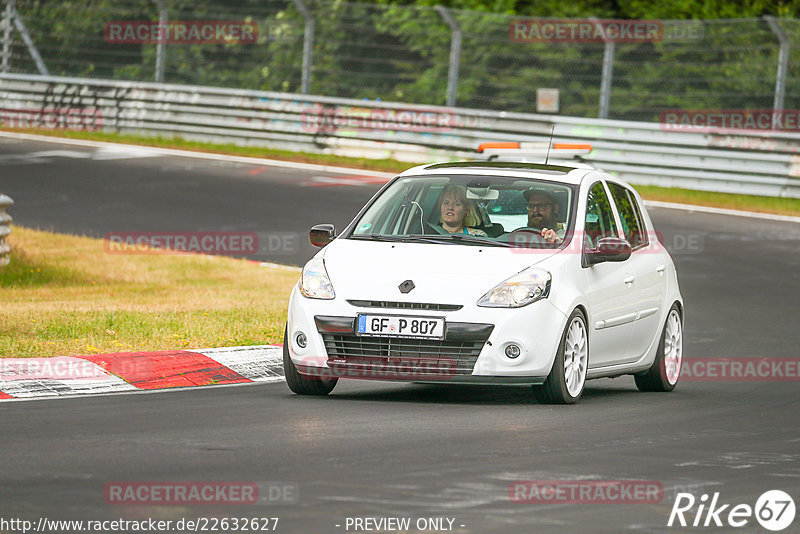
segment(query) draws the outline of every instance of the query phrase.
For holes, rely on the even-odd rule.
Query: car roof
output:
[[[574,185],[578,185],[588,173],[598,172],[596,169],[576,166],[534,163],[513,161],[463,161],[459,162],[436,163],[417,166],[402,172],[399,176],[441,175],[464,174],[499,176],[515,178],[532,178]]]

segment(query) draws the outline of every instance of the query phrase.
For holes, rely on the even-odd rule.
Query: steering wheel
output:
[[[524,227],[516,229],[509,234],[508,242],[513,246],[531,248],[544,248],[539,245],[546,245],[550,246],[554,244],[541,236],[542,229],[533,227]]]

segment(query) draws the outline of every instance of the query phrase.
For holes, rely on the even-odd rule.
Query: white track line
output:
[[[704,206],[692,205],[649,200],[645,200],[645,205],[651,207],[673,209],[723,215],[757,218],[776,221],[800,223],[800,217],[773,214],[757,212],[752,212]]]
[[[258,262],[260,266],[292,271],[298,273],[302,271],[302,268],[296,266],[286,265],[268,262]]]
[[[27,402],[39,400],[65,399],[88,398],[128,395],[141,395],[165,393],[188,392],[211,389],[254,386],[262,386],[268,383],[276,383],[284,381],[282,380],[277,380],[273,381],[248,382],[225,384],[212,384],[201,386],[154,389],[140,389],[136,388],[129,390],[122,390],[111,392],[104,392],[98,391],[91,394],[79,393],[81,394],[61,394],[54,396],[28,397],[5,399],[0,399],[0,404],[11,402]]]
[[[364,176],[371,176],[385,178],[393,178],[395,174],[382,172],[327,165],[294,162],[254,157],[239,156],[154,147],[149,147],[145,145],[141,145],[52,137],[43,135],[8,132],[0,132],[0,137],[37,141],[98,148],[134,148],[150,150],[155,155],[185,157],[210,160],[243,163],[257,165],[290,168],[294,169]]]

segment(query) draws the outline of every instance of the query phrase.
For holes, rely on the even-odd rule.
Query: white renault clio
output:
[[[619,179],[584,165],[549,165],[521,162],[490,161],[445,163],[421,166],[407,170],[384,186],[338,236],[332,225],[317,225],[309,232],[312,243],[323,248],[304,267],[301,279],[291,293],[284,347],[284,368],[288,387],[297,394],[325,395],[332,390],[340,377],[417,382],[532,385],[537,401],[551,403],[575,403],[581,396],[587,379],[632,374],[640,391],[671,391],[681,376],[683,305],[673,261],[658,239],[638,193]]]

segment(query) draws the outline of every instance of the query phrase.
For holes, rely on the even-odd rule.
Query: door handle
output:
[[[657,266],[656,270],[657,272],[658,273],[663,276],[664,273],[667,266],[662,264],[662,265]]]
[[[632,284],[635,280],[635,276],[631,275],[625,278],[624,278],[623,282],[627,285],[628,285]]]

